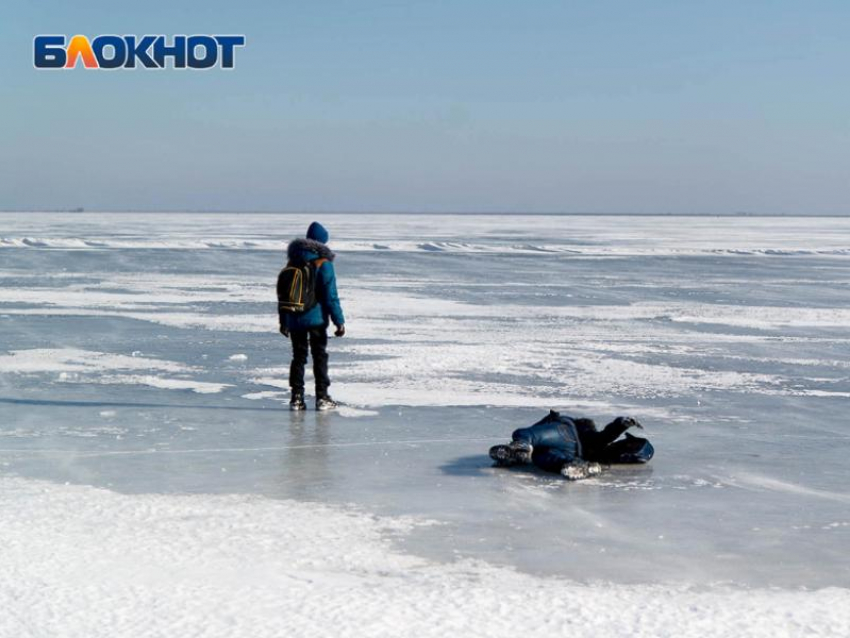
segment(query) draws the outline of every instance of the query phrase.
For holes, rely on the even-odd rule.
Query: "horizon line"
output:
[[[79,207],[77,208],[61,208],[26,209],[18,208],[0,209],[0,213],[65,214],[74,215],[91,213],[100,214],[162,214],[167,213],[190,214],[240,214],[283,215],[415,215],[452,216],[456,215],[471,216],[618,216],[650,217],[843,217],[850,216],[850,212],[846,213],[786,213],[745,211],[723,212],[630,212],[616,211],[610,212],[542,211],[421,211],[411,210],[389,211],[351,210],[323,210],[219,209],[160,208],[152,209],[116,209]]]

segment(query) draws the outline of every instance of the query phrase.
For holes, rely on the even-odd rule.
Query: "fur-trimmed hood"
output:
[[[306,260],[305,253],[313,253],[321,258],[331,261],[335,260],[335,255],[326,244],[310,239],[302,238],[298,238],[289,243],[287,250],[287,255],[288,259],[293,261],[302,260]]]

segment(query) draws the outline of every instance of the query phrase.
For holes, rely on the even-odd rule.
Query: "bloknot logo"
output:
[[[246,39],[244,35],[127,35],[101,35],[90,39],[83,35],[74,35],[69,39],[64,35],[36,35],[34,39],[34,66],[38,69],[74,69],[81,65],[84,69],[184,69],[203,70],[215,68],[230,69],[235,67],[235,48],[245,46]]]

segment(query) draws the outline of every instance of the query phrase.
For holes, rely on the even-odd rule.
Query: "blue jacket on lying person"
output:
[[[592,419],[563,416],[552,409],[548,415],[532,426],[515,430],[510,444],[493,446],[488,453],[498,466],[510,466],[531,463],[543,470],[561,474],[572,481],[601,473],[601,464],[624,463],[647,463],[654,454],[654,448],[647,439],[633,436],[625,431],[632,427],[642,428],[642,424],[630,417],[619,417],[599,431]],[[624,433],[626,438],[618,440]]]

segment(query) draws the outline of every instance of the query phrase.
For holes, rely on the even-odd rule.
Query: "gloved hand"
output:
[[[619,419],[622,419],[622,422],[627,428],[632,427],[636,427],[640,429],[644,429],[642,425],[635,419],[631,417],[619,417]]]
[[[344,336],[346,331],[344,325],[339,325],[334,333],[335,337],[342,337]]]
[[[281,325],[279,330],[282,335],[287,338],[291,335],[290,334],[288,329],[285,325]]]

